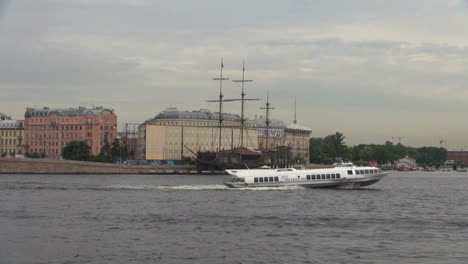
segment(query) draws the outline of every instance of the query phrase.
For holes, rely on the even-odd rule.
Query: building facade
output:
[[[0,156],[6,156],[13,157],[24,154],[24,131],[23,120],[16,120],[4,119],[0,121]]]
[[[110,145],[117,135],[117,118],[113,109],[99,107],[87,108],[83,107],[64,109],[52,109],[45,107],[41,109],[27,108],[25,113],[24,130],[25,152],[32,153],[44,153],[50,158],[61,158],[62,153],[62,149],[72,141],[85,141],[91,148],[91,153],[98,156],[107,136]]]
[[[413,169],[417,168],[417,164],[416,160],[407,156],[404,158],[402,158],[397,161],[396,162],[396,167],[398,168],[409,169]]]
[[[168,108],[155,117],[144,122],[138,129],[137,159],[148,160],[179,160],[183,157],[195,157],[194,153],[201,151],[219,151],[219,114],[204,109],[197,111],[180,111],[175,108]],[[308,161],[309,153],[309,138],[311,133],[311,129],[296,125],[289,125],[282,122],[273,122],[269,128],[268,147],[273,148],[281,146],[289,146],[294,157],[299,156]],[[241,143],[240,116],[232,114],[223,113],[223,126],[221,130],[221,150],[225,150],[240,147]],[[250,120],[245,123],[243,139],[243,147],[251,149],[259,149],[266,148],[266,130],[264,120]]]
[[[468,165],[468,151],[448,151],[447,154],[447,160],[450,160],[454,162],[451,164],[464,165]]]
[[[293,157],[302,157],[307,163],[309,160],[309,142],[310,136],[312,132],[309,128],[295,124],[288,124],[280,121],[272,122],[272,123],[268,130],[269,131],[268,144],[268,148],[273,148],[281,146],[286,146],[291,148],[291,153]],[[266,130],[265,125],[262,120],[251,121],[258,127],[259,133],[259,148],[267,148],[267,143]]]
[[[204,109],[197,111],[180,111],[175,108],[168,108],[153,118],[144,122],[138,129],[137,159],[152,160],[181,160],[182,157],[195,157],[195,153],[201,151],[218,151],[219,147],[219,114]],[[221,130],[221,150],[229,149],[240,146],[240,116],[231,114],[223,113],[223,126]],[[253,128],[244,128],[244,147],[252,149],[258,148],[258,130]]]

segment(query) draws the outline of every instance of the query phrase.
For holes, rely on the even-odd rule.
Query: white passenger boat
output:
[[[297,170],[293,168],[269,169],[256,169],[226,170],[230,175],[234,176],[229,182],[225,182],[226,186],[233,188],[258,187],[271,187],[294,186],[299,186],[309,188],[338,188],[353,189],[374,184],[381,180],[387,173],[376,167],[359,167],[355,166],[351,163],[343,163],[333,168],[315,169]]]

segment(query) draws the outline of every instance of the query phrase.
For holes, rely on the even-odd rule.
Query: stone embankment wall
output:
[[[40,159],[0,158],[0,174],[144,174],[167,173],[193,173],[194,166],[179,166],[163,165],[159,166],[155,165],[120,165],[107,163],[89,162],[80,161],[58,160]]]

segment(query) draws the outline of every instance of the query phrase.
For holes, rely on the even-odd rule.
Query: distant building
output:
[[[293,157],[302,157],[307,163],[309,160],[309,144],[310,136],[312,132],[311,129],[306,127],[295,124],[288,124],[281,121],[272,122],[271,127],[269,127],[268,147],[272,148],[280,146],[287,146],[291,148],[291,152]],[[266,148],[266,129],[263,118],[259,120],[252,120],[247,123],[253,127],[258,127],[259,133],[258,142],[259,140],[259,148]]]
[[[196,152],[201,151],[217,151],[219,147],[219,114],[210,112],[209,110],[204,109],[197,111],[181,111],[175,108],[168,108],[153,118],[148,120],[141,124],[138,130],[137,159],[146,160],[181,160],[182,157],[192,157],[196,156],[190,151]],[[240,142],[240,130],[239,128],[240,116],[231,114],[223,113],[223,124],[221,142],[221,150],[239,146]],[[244,132],[244,147],[252,149],[258,148],[258,130],[255,128],[246,128]]]
[[[18,120],[2,119],[0,122],[0,156],[6,156],[15,157],[16,155],[20,155],[24,154],[23,146],[24,140],[24,131],[23,120]]]
[[[103,145],[106,135],[110,145],[117,135],[117,118],[113,109],[99,107],[87,108],[83,107],[64,109],[50,109],[46,107],[41,109],[27,108],[25,115],[24,127],[25,131],[25,151],[31,153],[44,153],[50,158],[60,158],[62,154],[62,149],[71,141],[86,141],[90,147],[93,155],[98,155]]]
[[[127,160],[134,160],[137,149],[138,135],[137,133],[129,132],[128,133],[124,132],[118,132],[118,134],[117,138],[121,145],[126,147],[127,149]]]
[[[402,158],[397,161],[396,160],[396,164],[397,168],[403,168],[412,169],[417,167],[417,165],[416,160],[407,156],[404,158]]]
[[[447,160],[453,161],[453,163],[451,164],[462,165],[468,165],[468,151],[448,151],[447,154]]]
[[[219,147],[219,114],[205,109],[197,111],[181,111],[174,108],[168,108],[153,118],[146,121],[139,127],[137,149],[137,159],[154,160],[180,160],[182,156],[187,157],[195,157],[192,152],[205,151],[217,151]],[[294,124],[288,124],[278,121],[272,123],[269,128],[269,140],[268,147],[289,146],[294,157],[299,156],[308,161],[309,157],[309,145],[310,129]],[[223,123],[221,143],[221,150],[239,147],[241,138],[240,121],[240,115],[223,113]],[[266,147],[266,130],[264,120],[246,120],[244,131],[244,147],[251,149],[260,149]]]

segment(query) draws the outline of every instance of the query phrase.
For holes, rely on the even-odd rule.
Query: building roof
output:
[[[8,116],[0,112],[0,120],[11,120],[11,117]]]
[[[12,129],[17,128],[22,126],[22,121],[16,120],[0,120],[0,129]]]
[[[295,124],[287,124],[286,127],[286,129],[291,130],[303,131],[308,132],[312,132],[312,130],[310,128],[303,126]]]
[[[210,120],[219,120],[219,112],[212,112],[208,110],[203,109],[196,111],[182,111],[175,108],[168,108],[157,115],[153,118],[147,120],[142,124],[148,124],[157,121],[165,119],[175,119]],[[240,122],[241,117],[235,114],[223,113],[222,116],[224,121],[236,122]]]
[[[182,111],[175,108],[168,108],[163,111],[154,117],[149,119],[142,123],[142,125],[153,124],[154,122],[166,119],[175,119],[198,120],[219,120],[219,112],[211,112],[207,109],[203,109],[195,111]],[[303,126],[295,124],[288,124],[282,121],[272,120],[269,127],[272,129],[280,129],[297,131],[302,132],[313,132],[310,128]],[[265,119],[256,119],[250,120],[246,120],[245,125],[248,128],[261,128],[265,127]],[[223,113],[222,115],[224,121],[236,122],[240,122],[241,118],[239,115],[235,114]]]
[[[401,158],[397,161],[401,162],[405,161],[414,162],[417,160],[412,158],[411,158],[407,156],[403,158]]]
[[[113,115],[115,114],[113,109],[108,108],[98,107],[89,108],[83,107],[63,109],[51,109],[46,107],[39,109],[31,108],[27,108],[25,113],[25,117],[42,117],[55,115],[60,116],[74,117],[78,116],[93,115],[97,116],[101,115],[101,113],[105,111],[109,111]]]

